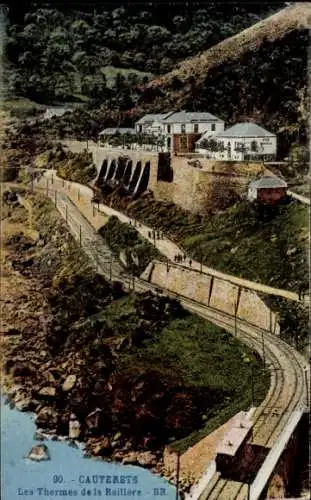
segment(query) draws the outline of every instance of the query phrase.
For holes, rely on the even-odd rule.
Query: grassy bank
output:
[[[106,190],[103,194],[105,202],[152,227],[163,231],[192,257],[215,269],[271,286],[297,292],[308,287],[308,276],[307,247],[309,230],[308,225],[308,208],[294,200],[289,200],[274,208],[261,209],[245,201],[239,203],[222,212],[204,217],[187,212],[170,202],[157,201],[150,195],[146,195],[134,201],[115,191],[110,193]],[[270,304],[280,316],[282,337],[303,351],[308,341],[308,310],[306,305],[284,300],[277,300]]]
[[[196,260],[202,260],[204,264],[222,271],[265,284],[298,292],[300,285],[307,284],[307,272],[308,209],[296,201],[285,203],[274,208],[261,209],[245,201],[238,203],[224,211],[203,217],[192,214],[169,202],[156,201],[151,195],[141,197],[135,201],[113,194],[104,195],[106,202],[111,203],[125,212],[150,226],[164,231],[183,248]]]
[[[93,163],[92,154],[87,152],[86,150],[80,153],[76,153],[68,151],[61,146],[61,143],[51,148],[47,149],[35,158],[34,165],[38,168],[51,168],[56,170],[58,176],[69,181],[77,182],[87,184],[96,177],[96,168]]]
[[[256,398],[261,399],[268,388],[268,377],[262,370],[262,363],[252,351],[222,329],[185,311],[176,300],[146,294],[126,294],[120,285],[106,282],[104,278],[94,273],[51,203],[38,195],[27,198],[32,205],[32,222],[38,233],[37,241],[29,241],[24,237],[11,238],[7,243],[8,259],[15,270],[35,284],[42,298],[36,305],[31,322],[23,321],[20,326],[20,333],[7,353],[5,369],[16,383],[22,383],[22,407],[36,412],[39,425],[48,431],[68,435],[69,415],[74,412],[80,424],[80,438],[90,444],[90,437],[100,443],[106,442],[97,453],[117,457],[131,450],[150,450],[156,452],[169,442],[175,441],[181,448],[185,448],[219,425],[241,408],[247,408],[251,403],[250,381],[252,376],[256,381]],[[99,416],[95,424],[90,427],[90,416],[95,409]],[[39,319],[38,312],[45,320],[43,327]]]
[[[105,225],[101,228],[99,230],[100,235],[104,238],[108,245],[116,255],[123,255],[123,260],[127,261],[127,267],[136,275],[140,275],[151,261],[155,259],[161,259],[162,255],[158,251],[153,245],[140,236],[139,232],[132,226],[126,223],[121,223],[117,216],[112,216]]]

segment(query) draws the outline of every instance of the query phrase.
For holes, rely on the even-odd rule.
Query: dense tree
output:
[[[13,1],[10,13],[11,23],[7,48],[7,53],[11,62],[16,65],[17,75],[11,78],[12,91],[31,98],[71,100],[82,93],[93,100],[95,89],[99,89],[97,99],[107,99],[106,88],[98,84],[100,68],[110,65],[120,68],[127,68],[153,74],[164,73],[171,70],[177,62],[198,52],[256,22],[269,11],[268,7],[241,4],[223,5],[209,4],[203,9],[198,2],[189,9],[178,1],[168,7],[163,4],[154,4],[136,3],[125,7],[118,2],[109,4],[102,2],[83,4],[75,11],[69,3],[50,2],[42,5],[26,1],[17,3]],[[138,86],[132,77],[116,91],[124,93],[124,87]],[[64,74],[69,80],[68,86],[64,84]],[[89,84],[89,77],[94,77],[94,85]],[[277,10],[283,4],[273,6]],[[115,83],[120,86],[120,80],[116,79]]]

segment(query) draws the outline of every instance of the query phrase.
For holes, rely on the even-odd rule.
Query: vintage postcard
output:
[[[310,240],[310,131],[310,46],[311,3],[274,2],[86,1],[13,1],[0,5],[1,329],[1,499],[8,500],[71,498],[79,499],[208,500],[310,499],[310,466],[308,440],[310,373]]]

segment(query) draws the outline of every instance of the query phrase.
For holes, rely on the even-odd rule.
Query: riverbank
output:
[[[163,454],[168,442],[189,439],[186,443],[187,448],[204,436],[204,424],[214,419],[217,427],[240,409],[249,407],[251,393],[247,389],[252,365],[258,379],[257,396],[259,400],[265,393],[269,381],[262,374],[260,361],[243,345],[221,329],[184,311],[177,302],[147,294],[126,295],[118,284],[109,284],[93,272],[52,205],[40,197],[31,197],[28,201],[33,204],[32,220],[38,234],[31,242],[27,235],[19,236],[20,226],[8,233],[10,240],[3,240],[6,250],[5,264],[7,271],[17,275],[27,286],[24,297],[7,298],[9,304],[20,304],[7,319],[6,336],[9,340],[5,358],[6,387],[17,408],[35,411],[37,426],[52,435],[69,436],[73,417],[76,423],[76,438],[85,442],[87,453],[106,460],[114,460],[142,465],[160,473],[165,473]],[[27,228],[27,212],[22,208],[17,206],[12,215],[23,227]],[[184,486],[193,480],[190,467],[184,469]],[[224,410],[227,414],[222,422],[214,418]],[[8,229],[12,222],[11,218],[6,222]]]

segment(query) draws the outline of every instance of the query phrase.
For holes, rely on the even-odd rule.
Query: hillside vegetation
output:
[[[13,94],[22,95],[41,102],[62,101],[79,101],[89,99],[98,103],[108,102],[113,105],[126,109],[135,104],[139,94],[137,85],[145,83],[155,74],[163,74],[173,69],[176,63],[205,49],[261,19],[271,9],[267,6],[239,4],[225,5],[207,4],[203,7],[196,3],[189,9],[184,5],[171,4],[169,10],[160,4],[129,5],[125,7],[117,1],[111,7],[105,2],[97,2],[96,6],[89,9],[87,5],[71,8],[52,1],[41,8],[29,2],[28,10],[22,17],[20,12],[14,10],[10,12],[11,24],[8,30],[7,56],[11,65],[8,74],[8,85]]]
[[[307,103],[307,55],[309,40],[308,26],[310,25],[311,3],[297,3],[218,44],[197,56],[186,60],[171,72],[150,82],[140,99],[139,106],[145,111],[149,109],[164,110],[170,109],[207,110],[225,120],[227,124],[251,120],[261,124],[277,134],[280,158],[287,154],[292,143],[304,144],[306,139]]]
[[[297,292],[308,289],[308,257],[307,248],[309,235],[308,212],[307,207],[289,198],[282,204],[274,208],[263,209],[246,201],[240,202],[221,212],[203,217],[186,211],[170,202],[156,201],[150,194],[133,201],[116,191],[110,194],[103,192],[105,202],[156,229],[163,231],[193,258],[217,270],[275,287]],[[308,309],[306,305],[276,299],[271,305],[280,315],[283,337],[303,350],[308,340]]]
[[[12,345],[8,344],[5,367],[12,381],[21,383],[24,409],[36,411],[37,425],[53,433],[68,435],[69,416],[74,411],[80,424],[80,440],[97,439],[97,455],[121,457],[131,450],[151,450],[158,453],[165,444],[190,436],[195,431],[210,430],[240,409],[249,407],[252,397],[249,380],[254,377],[256,401],[263,398],[269,382],[269,375],[263,371],[261,362],[248,347],[220,328],[185,311],[177,301],[150,294],[126,294],[119,283],[109,283],[91,269],[84,255],[68,232],[64,223],[51,203],[39,196],[32,196],[27,199],[32,205],[32,221],[39,235],[35,242],[24,235],[13,235],[6,241],[7,259],[13,269],[35,285],[40,297],[35,305],[37,309],[28,311],[30,318],[23,316],[23,321]],[[45,319],[44,323],[38,323],[38,310]],[[12,398],[20,389],[16,386],[11,393]],[[94,410],[98,417],[94,423]],[[191,440],[196,440],[198,436],[192,435]],[[19,214],[25,209],[17,208]]]
[[[154,246],[143,238],[135,228],[129,224],[120,222],[117,216],[110,217],[105,225],[99,229],[99,233],[105,240],[107,244],[119,257],[120,253],[126,261],[128,269],[135,275],[139,276],[151,261],[155,259],[161,259],[162,256]]]

